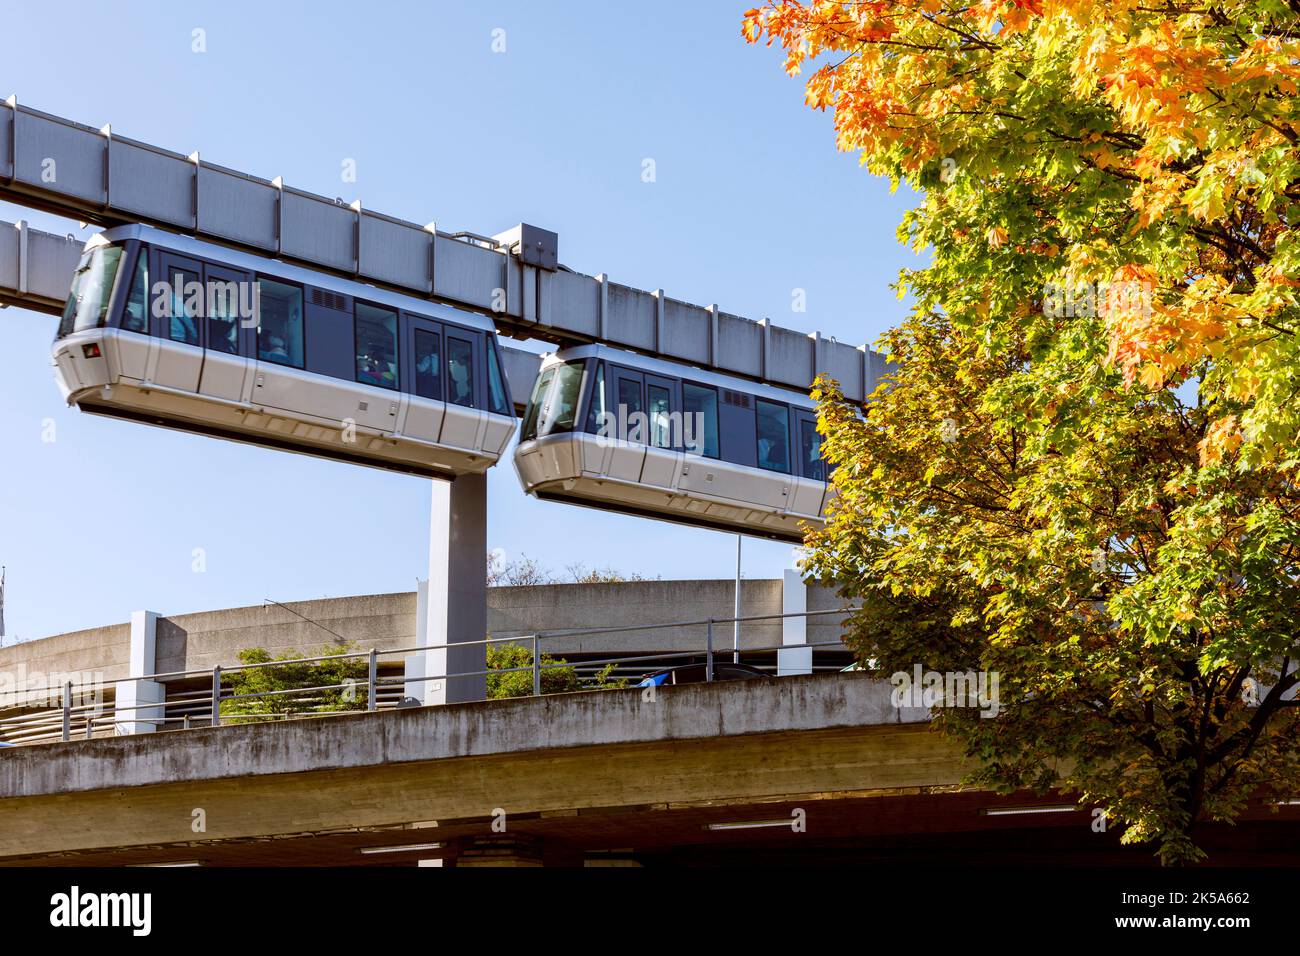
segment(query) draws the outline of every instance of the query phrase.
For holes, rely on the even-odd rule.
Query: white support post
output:
[[[418,651],[406,657],[404,663],[404,686],[403,697],[405,701],[414,700],[422,704],[425,700],[427,689],[423,680],[427,672],[427,651]],[[428,645],[428,580],[421,580],[417,582],[416,619],[416,634],[415,645],[423,647]]]
[[[423,691],[416,696],[426,705],[475,701],[486,698],[486,651],[487,625],[486,596],[486,524],[487,500],[485,475],[463,475],[450,482],[434,480],[432,488],[429,565],[423,645],[448,645],[425,651]],[[455,644],[474,641],[460,648]]]
[[[150,611],[135,611],[131,617],[130,647],[128,679],[115,682],[115,732],[119,735],[153,732],[165,726],[164,718],[165,685],[143,676],[156,673],[156,639],[158,614]]]
[[[803,616],[782,618],[782,649],[778,651],[778,676],[785,676],[812,673],[812,648],[807,646],[807,618]],[[807,590],[800,571],[787,569],[783,572],[782,593],[782,613],[803,615],[807,609]]]

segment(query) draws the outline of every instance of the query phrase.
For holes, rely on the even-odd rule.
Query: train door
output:
[[[799,514],[812,517],[820,517],[826,489],[827,463],[821,458],[822,436],[816,431],[816,418],[813,413],[800,409],[790,409],[795,430],[794,443],[797,462],[795,492],[790,503],[790,510]]]
[[[134,382],[139,382],[148,377],[152,350],[150,323],[150,278],[152,274],[150,262],[151,248],[143,243],[137,243],[137,252],[133,262],[129,289],[120,322],[120,328],[127,333],[118,337],[116,347],[121,374]]]
[[[458,448],[477,450],[480,437],[480,430],[485,425],[486,413],[481,410],[484,406],[485,384],[479,371],[482,366],[478,353],[483,346],[475,340],[481,336],[473,331],[444,325],[443,347],[445,354],[442,367],[446,399],[444,417],[440,442]]]
[[[251,276],[247,273],[213,265],[204,265],[204,287],[207,294],[202,325],[205,349],[199,387],[201,394],[229,401],[243,400],[255,336]]]
[[[610,453],[606,460],[607,477],[634,482],[640,482],[646,452],[649,424],[646,414],[644,395],[645,375],[607,362],[607,392],[614,441],[610,444]]]
[[[401,430],[403,435],[418,440],[433,443],[440,441],[445,411],[445,354],[443,344],[443,325],[423,318],[407,315],[404,322],[403,380],[408,399],[408,406]]]
[[[157,385],[197,393],[203,360],[201,318],[205,299],[202,281],[202,265],[198,261],[161,250],[158,254],[158,279],[155,286],[163,301],[151,297],[152,335],[149,363],[148,378]]]
[[[641,475],[642,483],[668,489],[674,487],[683,443],[680,385],[677,380],[647,373],[644,377],[646,408],[646,453]]]
[[[258,276],[257,281],[257,326],[255,330],[252,401],[256,405],[314,416],[319,415],[319,404],[312,381],[301,371],[305,369],[305,326],[304,293],[303,287],[266,276]]]

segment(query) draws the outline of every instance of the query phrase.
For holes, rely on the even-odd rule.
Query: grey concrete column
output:
[[[442,675],[484,671],[486,667],[486,647],[481,643],[456,648],[460,642],[482,642],[487,638],[486,580],[487,475],[466,475],[449,482],[434,481],[432,490],[429,565],[424,645],[453,645],[425,652],[425,677],[422,699],[426,705],[482,700],[486,695],[486,676],[482,674],[448,678]]]
[[[782,621],[782,649],[778,651],[778,676],[812,673],[812,648],[807,646],[807,617],[784,617]],[[807,589],[800,571],[787,569],[783,572],[782,591],[782,614],[803,614],[807,609]]]
[[[152,732],[166,726],[162,719],[164,715],[165,685],[142,677],[156,673],[156,651],[157,613],[149,611],[132,612],[131,623],[129,659],[129,679],[115,682],[115,705],[118,715],[115,721],[115,732],[120,735]]]

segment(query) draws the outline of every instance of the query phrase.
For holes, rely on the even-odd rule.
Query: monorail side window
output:
[[[168,293],[171,298],[168,308],[167,330],[169,338],[173,341],[192,346],[200,346],[198,319],[202,304],[202,291],[197,295],[192,294],[195,288],[202,290],[203,287],[198,273],[180,268],[173,268],[168,278],[170,283]]]
[[[786,473],[790,473],[789,449],[789,413],[785,405],[761,399],[757,399],[757,462],[760,467],[768,470]]]
[[[440,379],[441,365],[439,335],[434,332],[417,329],[414,335],[415,394],[426,399],[442,400],[442,392]]]
[[[398,388],[397,321],[396,312],[357,302],[355,309],[356,379],[360,383],[394,389]]]
[[[121,329],[145,334],[149,333],[148,296],[149,282],[148,271],[149,250],[143,246],[138,253],[133,281],[126,304],[121,323]]]
[[[448,334],[447,341],[448,392],[447,400],[458,405],[474,407],[473,368],[473,355],[472,342]]]
[[[671,424],[671,393],[669,389],[662,386],[647,383],[648,413],[650,429],[650,445],[657,448],[671,448],[673,443]]]
[[[123,250],[116,246],[99,246],[84,253],[73,278],[73,283],[57,334],[61,338],[74,332],[104,326],[115,277],[118,271]]]
[[[719,459],[718,408],[718,396],[714,388],[683,382],[684,429],[688,443],[687,450],[711,458]]]
[[[799,423],[800,431],[800,445],[804,476],[819,481],[827,481],[827,464],[822,457],[822,436],[817,432],[815,422],[807,419],[801,419]]]
[[[300,288],[265,278],[259,278],[260,300],[260,320],[258,326],[258,355],[260,360],[303,368],[303,311],[302,292]]]
[[[209,307],[207,322],[208,340],[207,347],[211,350],[236,356],[239,352],[239,286],[236,281],[217,278],[209,271],[206,291]]]
[[[618,383],[618,400],[620,416],[629,416],[634,413],[642,411],[641,386],[639,380],[621,377],[617,377]]]
[[[487,340],[487,354],[489,397],[489,411],[494,414],[503,415],[508,415],[512,413],[507,397],[498,354],[495,345],[489,336]]]

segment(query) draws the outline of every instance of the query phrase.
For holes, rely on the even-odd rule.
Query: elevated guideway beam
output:
[[[267,180],[206,162],[197,152],[186,155],[120,136],[109,126],[97,128],[31,109],[11,97],[0,106],[0,199],[103,226],[141,222],[416,295],[491,315],[501,333],[570,345],[598,342],[732,374],[784,388],[806,390],[819,372],[834,376],[850,399],[862,400],[886,371],[883,357],[868,349],[720,311],[716,304],[703,307],[667,297],[663,290],[645,291],[560,266],[556,233],[524,224],[492,237],[439,231],[433,223],[422,225],[286,186],[282,178]]]

